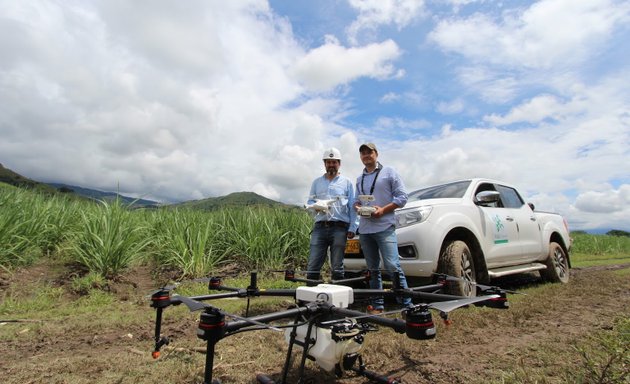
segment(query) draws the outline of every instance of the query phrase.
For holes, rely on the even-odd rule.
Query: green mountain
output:
[[[125,203],[137,208],[144,207],[156,207],[159,203],[149,200],[137,199],[110,192],[106,192],[58,183],[44,183],[33,180],[23,176],[7,168],[0,164],[0,183],[5,183],[20,188],[28,189],[52,195],[61,193],[70,198],[110,201],[119,198]]]
[[[277,207],[290,208],[291,206],[264,197],[253,192],[236,192],[225,196],[208,198],[200,200],[195,200],[169,205],[169,207],[186,208],[208,210],[214,210],[225,207],[244,206],[258,206]]]
[[[0,163],[0,181],[17,187],[31,189],[45,192],[51,194],[62,193],[67,196],[82,198],[88,198],[94,200],[111,200],[118,198],[128,204],[132,204],[136,208],[154,208],[159,206],[170,207],[180,207],[205,210],[214,210],[225,207],[252,206],[281,207],[286,208],[294,208],[294,206],[284,204],[264,197],[252,192],[238,192],[230,194],[226,196],[208,198],[167,205],[161,205],[157,202],[145,199],[137,199],[112,192],[107,192],[59,183],[42,183],[25,177],[9,169],[4,167]]]
[[[133,206],[135,208],[152,208],[156,207],[160,204],[155,201],[145,199],[128,197],[114,192],[108,192],[59,183],[49,183],[47,184],[53,187],[60,192],[72,193],[96,200],[107,201],[112,201],[119,198],[123,203]]]
[[[56,193],[56,189],[43,183],[41,183],[25,177],[7,168],[0,164],[0,182],[3,182],[7,184],[22,188],[30,189],[51,194]]]

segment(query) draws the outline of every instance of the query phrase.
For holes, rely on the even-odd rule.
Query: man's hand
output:
[[[386,212],[384,207],[376,206],[372,206],[376,209],[371,215],[371,217],[375,218],[379,218],[383,216]]]
[[[355,236],[355,232],[348,231],[347,234],[347,238],[349,239],[353,239]]]

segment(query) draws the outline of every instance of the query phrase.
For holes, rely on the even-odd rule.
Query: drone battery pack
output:
[[[307,302],[314,302],[320,300],[328,303],[340,308],[347,308],[349,304],[353,304],[353,290],[351,287],[329,284],[318,284],[320,285],[309,287],[298,287],[296,290],[296,299]]]

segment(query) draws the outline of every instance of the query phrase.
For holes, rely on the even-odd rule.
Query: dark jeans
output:
[[[339,222],[328,222],[324,223],[316,222],[311,235],[310,244],[310,252],[307,270],[307,278],[316,280],[320,279],[320,271],[327,257],[327,252],[330,248],[330,261],[332,273],[332,280],[344,279],[344,267],[343,262],[347,236],[347,224]]]
[[[380,270],[380,262],[382,257],[384,269],[392,275],[398,273],[401,288],[408,288],[406,278],[400,264],[398,251],[397,240],[394,227],[393,226],[381,232],[366,234],[361,234],[359,239],[365,258],[367,266],[370,271],[370,289],[382,289],[382,278]],[[385,301],[381,298],[371,300],[372,305],[378,309],[383,309]],[[412,304],[411,298],[397,299],[400,304],[407,306]]]

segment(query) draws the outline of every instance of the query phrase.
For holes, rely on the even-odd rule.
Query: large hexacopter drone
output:
[[[154,358],[159,358],[161,347],[169,343],[169,339],[161,334],[162,317],[164,309],[172,305],[184,304],[192,311],[202,310],[196,336],[206,342],[206,357],[204,377],[204,384],[216,384],[221,382],[213,378],[213,362],[216,344],[225,337],[248,330],[270,329],[284,332],[288,348],[284,365],[279,381],[273,381],[269,376],[262,374],[255,376],[259,384],[286,383],[294,347],[301,347],[302,351],[297,374],[299,384],[306,380],[304,372],[306,361],[311,359],[322,369],[341,377],[349,371],[378,383],[401,383],[397,379],[386,377],[377,373],[367,370],[360,353],[366,332],[378,330],[376,326],[388,327],[412,339],[419,340],[435,338],[436,330],[430,310],[436,310],[442,319],[448,322],[448,312],[471,304],[508,309],[507,292],[498,287],[478,286],[481,295],[476,297],[463,297],[439,293],[447,281],[458,278],[437,274],[435,283],[418,287],[402,289],[395,278],[391,289],[356,289],[349,286],[358,280],[369,281],[369,271],[365,271],[362,277],[333,281],[327,284],[323,281],[295,278],[296,271],[285,270],[285,280],[308,283],[294,289],[260,289],[257,285],[257,272],[251,272],[250,285],[246,288],[225,287],[219,277],[207,278],[209,289],[223,292],[206,295],[186,297],[173,293],[174,286],[164,286],[151,294],[151,307],[156,308]],[[295,306],[284,310],[250,317],[231,314],[204,302],[210,300],[228,298],[251,298],[261,296],[294,297]],[[378,297],[390,298],[410,297],[418,304],[397,310],[404,319],[388,317],[389,312],[383,315],[371,315],[350,308],[356,298]],[[278,326],[277,322],[284,319],[293,320]]]

